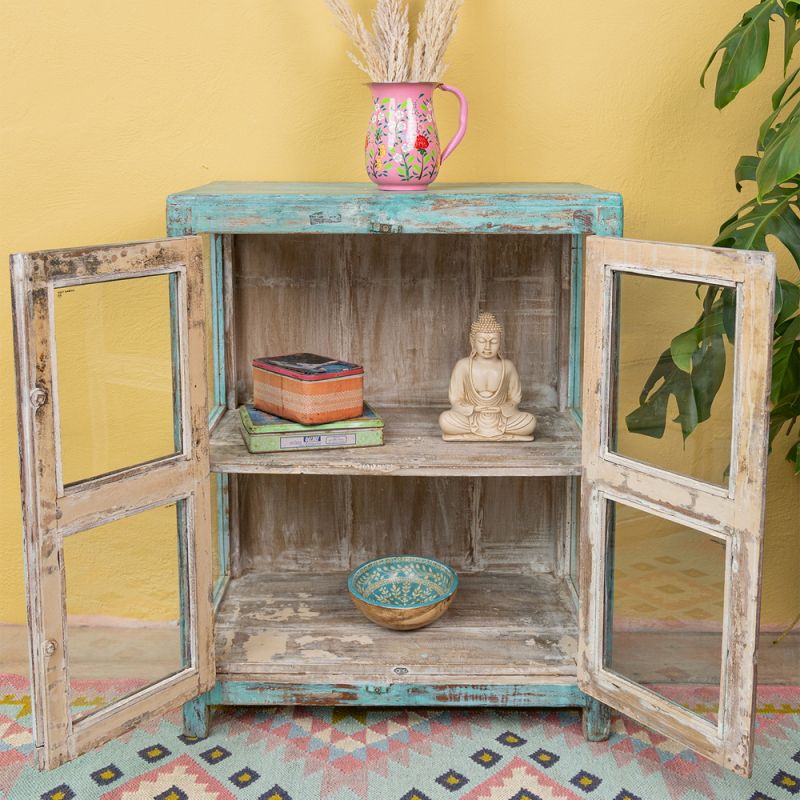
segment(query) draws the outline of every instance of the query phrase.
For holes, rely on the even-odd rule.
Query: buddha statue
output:
[[[457,362],[452,373],[449,390],[450,409],[440,414],[439,423],[445,441],[532,441],[536,422],[534,415],[517,409],[521,399],[521,387],[518,373],[512,362],[502,357],[500,349],[503,330],[493,314],[483,312],[472,325],[470,332],[471,354]]]

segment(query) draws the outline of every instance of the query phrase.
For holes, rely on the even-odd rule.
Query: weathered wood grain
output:
[[[352,507],[349,562],[341,565],[344,570],[380,555],[399,553],[417,553],[439,559],[463,569],[468,567],[469,542],[471,509],[469,502],[470,481],[465,479],[415,477],[399,479],[380,477],[349,478]],[[317,526],[324,521],[318,518]]]
[[[558,317],[562,305],[569,302],[570,292],[563,269],[564,254],[571,246],[570,237],[516,235],[499,237],[475,235],[417,236],[235,236],[235,326],[237,345],[237,397],[240,404],[252,398],[252,358],[301,351],[341,357],[365,366],[364,390],[367,401],[377,405],[446,405],[450,374],[456,361],[469,353],[469,326],[479,310],[492,310],[506,329],[502,352],[516,364],[522,383],[524,403],[534,406],[566,407],[566,385],[561,384],[564,353],[569,348],[568,331]]]
[[[583,486],[580,594],[580,648],[578,675],[582,690],[736,772],[749,775],[751,768],[756,656],[765,483],[769,385],[775,258],[773,254],[590,237],[587,241],[586,296],[595,300],[587,304],[584,366]],[[733,447],[729,485],[723,489],[610,453],[614,307],[614,273],[618,271],[737,287],[737,314],[734,377]],[[720,719],[718,726],[702,719],[606,667],[608,578],[607,509],[611,499],[723,539],[728,545]]]
[[[291,574],[253,571],[231,582],[216,619],[217,665],[218,675],[247,675],[271,681],[303,682],[321,678],[340,684],[374,680],[413,683],[422,677],[431,682],[479,683],[488,678],[520,683],[522,675],[532,679],[549,675],[574,679],[577,625],[576,615],[563,582],[544,574],[528,576],[486,573],[463,575],[453,603],[444,616],[425,629],[401,633],[384,629],[366,620],[351,602],[346,587],[347,572]]]
[[[537,439],[533,442],[443,442],[437,420],[442,408],[400,408],[378,407],[377,411],[385,420],[384,446],[353,449],[279,452],[267,454],[252,454],[247,451],[239,429],[238,412],[228,412],[212,434],[211,443],[212,470],[220,472],[279,474],[317,474],[449,476],[527,476],[578,475],[581,468],[579,429],[571,413],[537,408]]]
[[[304,571],[345,569],[349,566],[350,538],[352,527],[352,513],[347,479],[333,476],[269,476],[241,475],[237,477],[239,502],[240,561],[243,571],[267,563],[273,571]]]
[[[436,557],[463,571],[491,570],[513,575],[555,571],[556,541],[563,534],[566,485],[562,478],[513,479],[505,478],[413,478],[326,476],[239,475],[240,499],[241,560],[243,568],[298,573],[325,570],[348,570],[373,557],[394,553],[419,553]]]

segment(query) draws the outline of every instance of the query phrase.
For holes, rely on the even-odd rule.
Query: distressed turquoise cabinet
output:
[[[180,494],[217,510],[183,517],[187,541],[183,564],[187,588],[182,606],[183,676],[196,682],[169,695],[183,705],[187,734],[205,736],[213,706],[281,704],[580,707],[587,738],[607,738],[611,705],[735,770],[749,770],[755,630],[760,547],[772,263],[769,256],[622,240],[622,197],[578,184],[437,185],[428,191],[398,196],[361,184],[218,183],[170,195],[167,201],[168,238],[136,266],[146,272],[156,261],[174,275],[173,307],[183,320],[182,283],[198,280],[198,268],[175,252],[178,242],[204,249],[205,279],[188,298],[208,309],[205,341],[190,344],[184,363],[205,360],[208,426],[194,426],[186,443],[214,496],[187,488]],[[694,290],[701,283],[734,292],[737,336],[733,384],[728,456],[736,466],[724,481],[683,473],[683,466],[630,452],[620,422],[626,335],[642,280],[645,288]],[[671,524],[692,540],[721,542],[720,637],[714,651],[728,663],[718,676],[719,712],[711,722],[652,684],[637,664],[622,657],[650,649],[615,622],[614,611],[627,595],[622,558],[634,523],[647,533]],[[252,358],[296,351],[324,353],[365,365],[365,397],[386,419],[384,447],[255,455],[248,453],[238,430],[237,407],[250,399]],[[504,326],[504,353],[515,362],[523,383],[523,406],[537,414],[536,440],[531,443],[445,443],[437,427],[454,361],[468,353],[469,324],[481,310],[493,311]],[[429,628],[403,634],[379,628],[361,617],[346,595],[346,574],[365,559],[391,553],[418,553],[444,559],[460,573],[460,588],[450,611]],[[44,764],[58,763],[129,725],[132,712],[88,731],[92,718],[40,738]],[[20,261],[16,307],[36,306],[36,287]],[[29,580],[38,575],[36,520],[28,523]],[[22,361],[21,406],[41,382]],[[96,279],[83,250],[72,268],[78,280]],[[35,439],[41,409],[22,414],[21,426]],[[115,270],[117,251],[98,258]],[[35,653],[53,637],[47,633],[34,640]],[[42,681],[53,664],[39,655]],[[48,732],[47,708],[39,724]],[[18,323],[20,342],[30,334]]]
[[[582,258],[584,236],[621,234],[622,206],[619,195],[576,185],[439,186],[433,191],[398,198],[359,184],[280,184],[215,183],[168,198],[168,232],[173,235],[210,234],[219,294],[216,329],[229,331],[218,351],[219,407],[212,411],[211,460],[232,502],[230,532],[231,578],[217,611],[217,686],[185,708],[188,729],[204,735],[209,705],[267,703],[583,706],[588,736],[606,737],[608,719],[602,707],[578,689],[576,680],[577,612],[573,587],[578,473],[581,469],[579,435]],[[259,354],[299,350],[339,354],[366,364],[366,396],[386,417],[387,444],[381,449],[278,456],[267,460],[247,454],[236,427],[235,408],[249,398],[249,361]],[[442,443],[436,425],[452,365],[465,351],[469,321],[484,307],[498,314],[506,326],[509,346],[526,384],[525,398],[540,414],[539,432],[534,447]],[[426,552],[452,562],[462,574],[461,607],[440,626],[400,637],[367,624],[351,607],[343,587],[346,571],[368,557],[396,551]],[[266,637],[258,615],[288,617]],[[548,617],[540,628],[532,621],[538,612]]]

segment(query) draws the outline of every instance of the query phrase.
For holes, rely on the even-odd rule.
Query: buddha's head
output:
[[[493,314],[486,312],[482,312],[476,321],[472,323],[470,333],[471,355],[491,359],[499,356],[503,330]]]

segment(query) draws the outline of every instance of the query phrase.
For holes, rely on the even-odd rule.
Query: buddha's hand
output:
[[[471,405],[463,404],[454,404],[452,407],[453,410],[462,415],[467,417],[471,417],[475,412],[475,407]]]
[[[501,408],[497,406],[488,406],[480,408],[481,412],[488,413],[497,414],[501,413]]]

